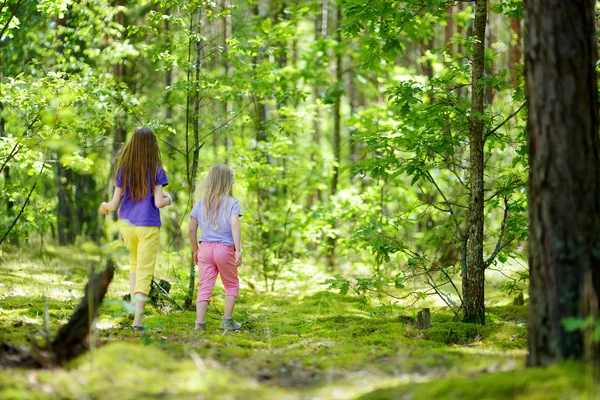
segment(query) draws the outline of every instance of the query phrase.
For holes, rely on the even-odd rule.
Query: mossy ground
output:
[[[4,370],[0,375],[0,398],[83,398],[106,399],[158,398],[281,399],[314,398],[417,399],[510,399],[517,398],[570,399],[593,395],[593,388],[588,382],[589,372],[577,365],[565,365],[544,370],[524,370],[526,339],[526,307],[498,306],[488,308],[489,324],[484,327],[452,321],[452,314],[443,310],[432,314],[433,329],[421,331],[399,319],[408,311],[385,300],[372,299],[367,303],[349,295],[343,296],[323,289],[324,276],[303,277],[273,293],[243,288],[235,314],[243,324],[241,332],[224,334],[218,329],[223,302],[221,289],[217,291],[207,319],[209,328],[205,333],[192,330],[196,313],[173,307],[169,310],[147,307],[146,330],[142,335],[132,332],[120,297],[127,292],[127,270],[120,268],[101,309],[92,350],[61,370]],[[0,260],[0,340],[26,345],[29,340],[39,340],[39,331],[44,324],[44,301],[48,307],[51,332],[55,332],[68,318],[79,300],[91,266],[101,269],[100,254],[92,245],[48,251],[43,254],[15,253]],[[171,273],[164,266],[156,275],[167,277]],[[124,253],[117,251],[118,261],[125,263]]]

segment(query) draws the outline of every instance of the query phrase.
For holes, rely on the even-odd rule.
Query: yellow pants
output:
[[[134,294],[141,293],[145,295],[149,294],[151,283],[154,273],[155,266],[158,253],[160,232],[160,227],[144,226],[121,226],[120,231],[129,252],[130,270],[130,274],[136,274],[136,278]]]

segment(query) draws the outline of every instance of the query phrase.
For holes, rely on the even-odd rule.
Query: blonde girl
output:
[[[199,199],[195,204],[190,214],[189,237],[198,269],[199,285],[196,303],[197,316],[195,326],[197,330],[206,330],[206,324],[205,317],[218,273],[226,290],[226,299],[224,313],[222,320],[221,329],[228,330],[237,330],[242,326],[232,318],[233,311],[239,292],[238,268],[242,260],[242,252],[240,222],[241,211],[238,201],[232,195],[232,188],[234,181],[233,172],[225,165],[219,164],[211,167],[205,179],[199,186]],[[202,235],[198,241],[197,235],[198,227]]]
[[[115,186],[112,200],[101,204],[99,211],[107,216],[112,211],[119,209],[119,220],[123,222],[120,231],[129,253],[130,269],[129,277],[131,298],[135,306],[135,314],[133,324],[134,331],[143,331],[142,317],[154,272],[158,251],[161,222],[159,209],[172,203],[171,196],[162,190],[169,183],[162,165],[156,134],[149,128],[136,128],[131,139],[121,150],[118,160],[114,178]]]

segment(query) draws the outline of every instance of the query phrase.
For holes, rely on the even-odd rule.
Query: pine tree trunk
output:
[[[568,359],[581,359],[584,351],[582,331],[567,332],[561,323],[566,318],[585,318],[584,309],[584,277],[590,273],[597,296],[600,267],[600,190],[597,77],[596,69],[597,47],[594,22],[595,0],[550,1],[528,0],[526,4],[525,78],[528,98],[529,196],[530,243],[529,250],[530,283],[529,322],[529,366],[542,366]]]
[[[475,16],[473,33],[475,41],[473,52],[471,93],[472,97],[472,115],[469,119],[470,173],[470,196],[468,210],[468,247],[466,275],[463,280],[464,321],[485,324],[484,288],[485,272],[483,261],[484,202],[484,154],[483,121],[479,116],[484,114],[484,88],[479,81],[483,78],[484,68],[485,35],[487,12],[487,0],[477,0],[475,7]]]

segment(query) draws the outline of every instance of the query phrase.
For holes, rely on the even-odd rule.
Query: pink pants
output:
[[[221,274],[221,280],[225,288],[226,295],[238,297],[239,293],[239,283],[237,267],[235,264],[235,253],[234,246],[229,246],[218,243],[201,242],[199,249],[197,259],[199,282],[198,294],[196,302],[210,302],[210,298],[216,281],[217,275]]]

